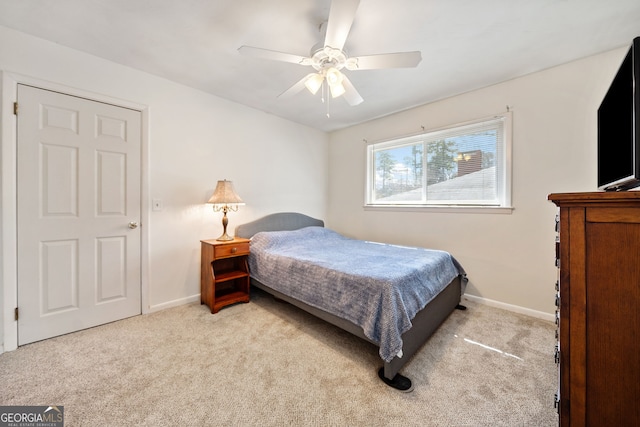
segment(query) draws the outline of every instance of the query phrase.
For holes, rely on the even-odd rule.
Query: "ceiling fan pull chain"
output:
[[[321,88],[321,102],[324,103],[325,103],[325,91],[327,91],[326,85],[325,84],[325,80],[323,80]]]
[[[326,88],[326,110],[327,111],[326,114],[327,118],[330,118],[330,103],[329,88],[327,83]]]

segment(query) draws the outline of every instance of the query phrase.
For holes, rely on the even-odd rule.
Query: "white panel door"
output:
[[[18,85],[17,145],[18,285],[18,344],[21,345],[136,315],[141,313],[140,234],[139,222],[141,201],[141,112],[24,85]]]

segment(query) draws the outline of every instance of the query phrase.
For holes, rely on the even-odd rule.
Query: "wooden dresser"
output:
[[[556,247],[559,267],[559,294],[555,297],[559,312],[556,316],[559,326],[556,360],[559,364],[559,395],[557,401],[561,426],[640,426],[640,192],[612,192],[551,194],[547,198],[559,207],[559,240]]]

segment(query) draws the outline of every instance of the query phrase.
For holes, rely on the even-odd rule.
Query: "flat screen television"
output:
[[[599,190],[610,191],[624,191],[640,186],[640,86],[640,37],[636,37],[633,41],[598,110],[597,186]]]

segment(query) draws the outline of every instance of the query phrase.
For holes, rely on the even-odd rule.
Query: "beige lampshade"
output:
[[[232,181],[223,180],[219,180],[217,184],[213,194],[207,203],[218,205],[244,205],[243,201],[236,193],[234,189]]]

